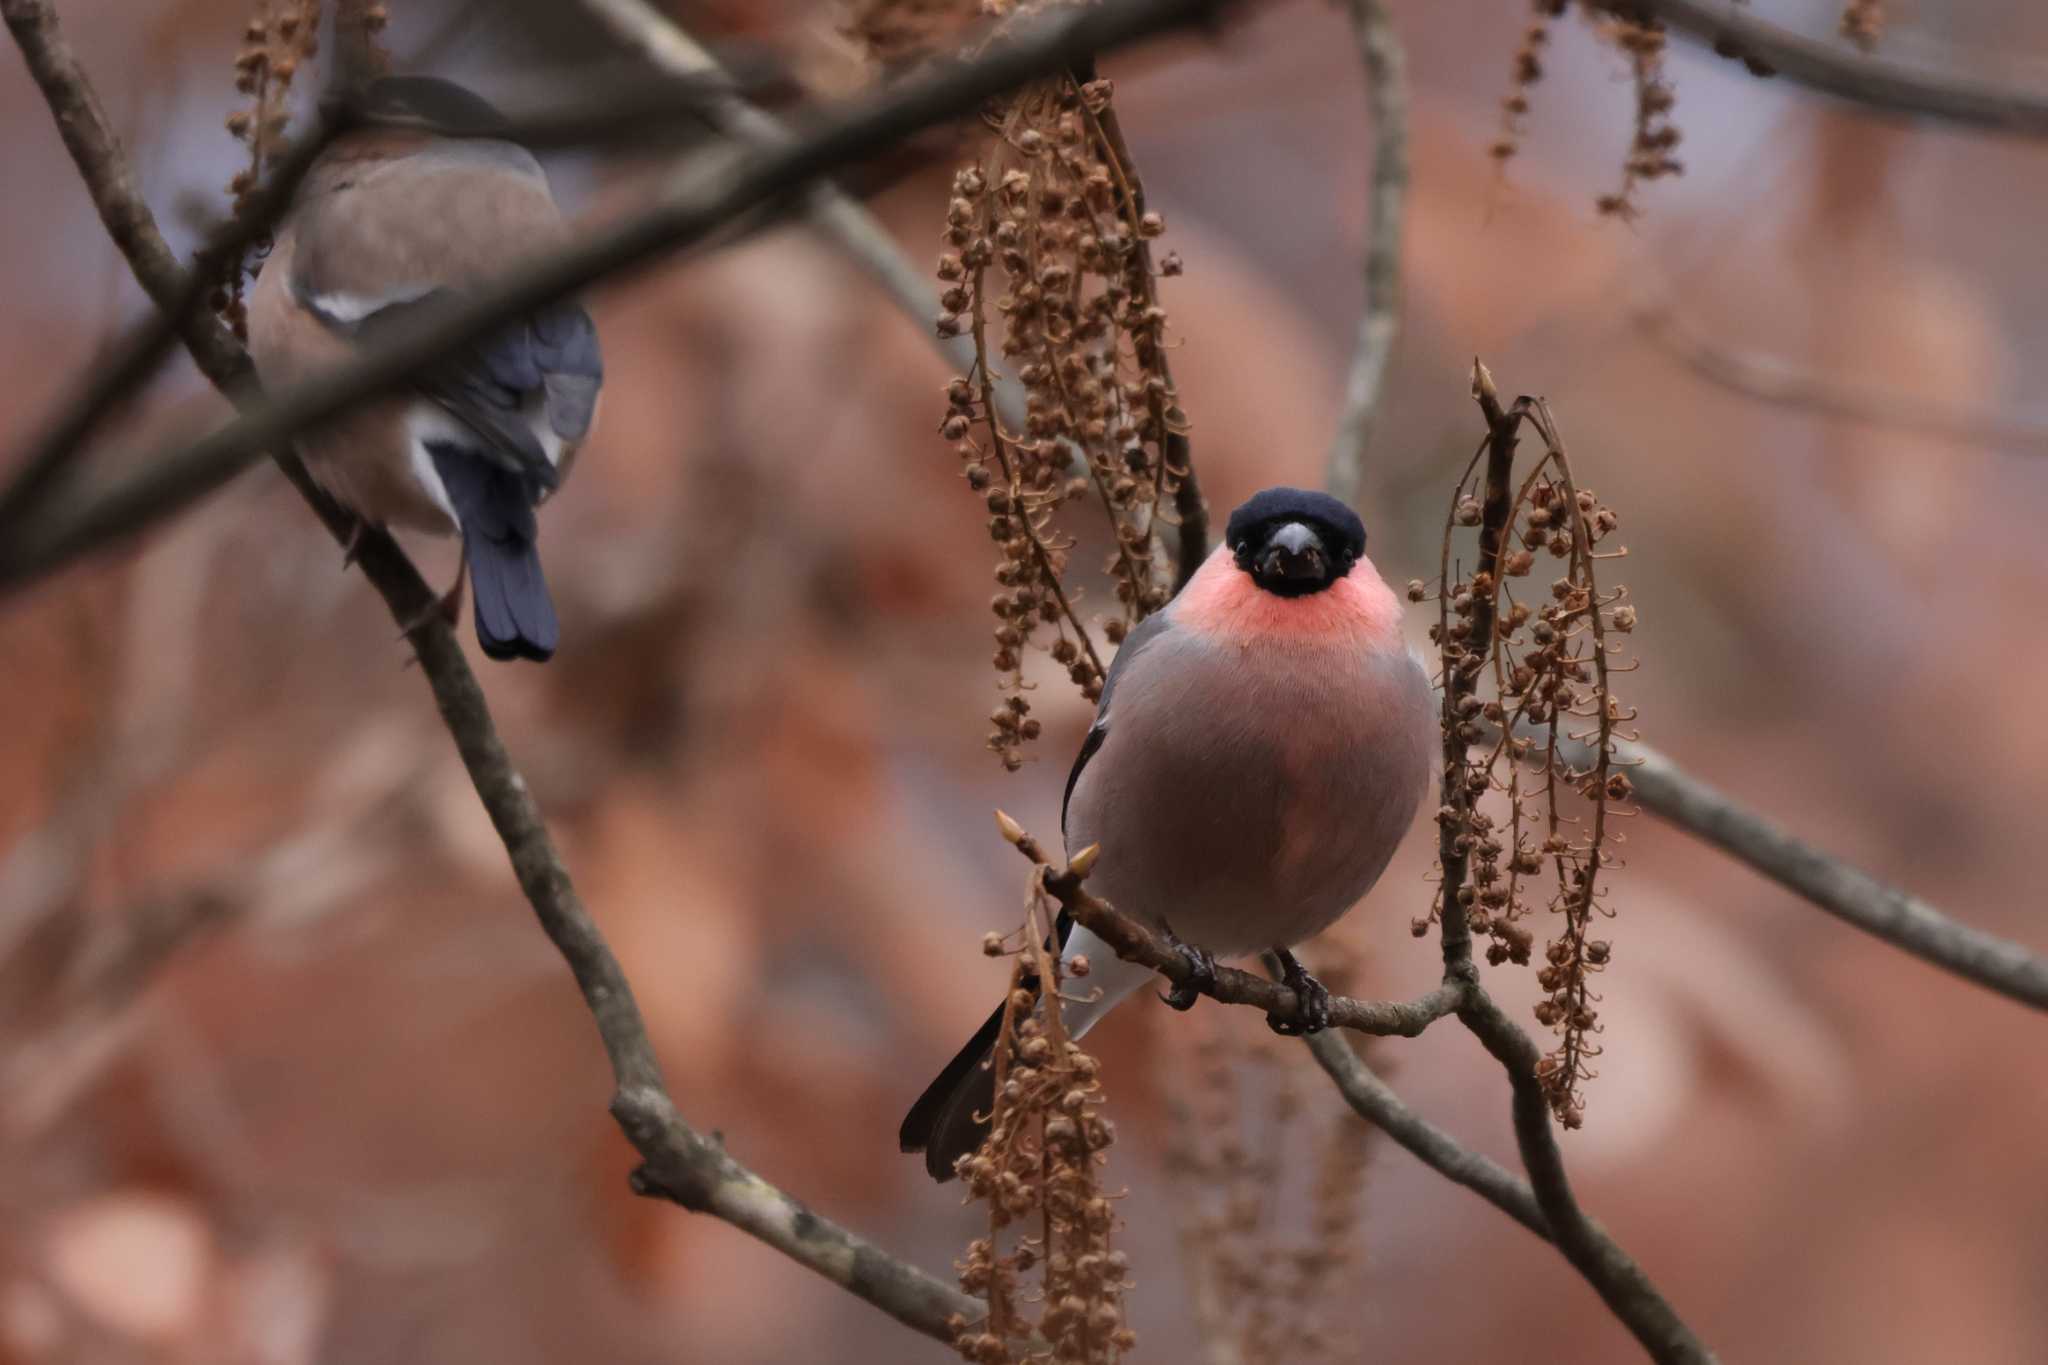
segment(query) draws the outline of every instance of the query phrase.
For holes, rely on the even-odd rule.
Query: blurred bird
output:
[[[1428,785],[1436,720],[1429,678],[1400,635],[1400,603],[1365,555],[1365,530],[1353,510],[1326,494],[1272,487],[1235,509],[1220,546],[1172,601],[1132,631],[1109,668],[1095,719],[1067,781],[1062,821],[1067,856],[1101,845],[1088,885],[1114,906],[1168,940],[1212,984],[1215,958],[1276,948],[1300,1007],[1294,1017],[1268,1016],[1276,1032],[1311,1032],[1328,1026],[1329,994],[1287,950],[1331,925],[1374,885],[1410,824]],[[913,1106],[900,1131],[901,1150],[924,1153],[927,1171],[944,1181],[985,1136],[994,1083],[990,1060],[1003,1015],[1000,1007]],[[1062,914],[1058,927],[1063,961],[1086,955],[1090,968],[1063,1007],[1064,1026],[1077,1038],[1153,975]],[[1189,1009],[1201,992],[1177,986],[1166,1003]]]
[[[460,86],[434,78],[390,77],[371,84],[363,99],[364,126],[337,138],[312,165],[261,269],[248,305],[250,351],[265,386],[288,387],[329,369],[435,306],[558,246],[566,232],[542,169],[526,149],[492,136],[506,125],[494,107]],[[515,323],[419,376],[405,395],[365,405],[300,440],[300,451],[316,481],[367,523],[462,536],[479,643],[490,658],[547,660],[556,648],[560,629],[536,550],[536,507],[560,484],[592,423],[603,375],[598,339],[587,311],[565,301]],[[459,615],[462,574],[443,605]]]

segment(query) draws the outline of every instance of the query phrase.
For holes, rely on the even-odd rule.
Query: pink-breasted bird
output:
[[[1328,994],[1287,950],[1335,922],[1374,885],[1412,821],[1428,785],[1437,715],[1425,670],[1401,638],[1399,601],[1365,555],[1365,528],[1351,508],[1323,493],[1272,487],[1235,509],[1220,546],[1170,604],[1133,630],[1110,666],[1096,716],[1068,779],[1062,821],[1067,855],[1100,844],[1088,886],[1122,912],[1169,938],[1202,976],[1213,974],[1214,958],[1277,949],[1301,1008],[1294,1018],[1268,1017],[1278,1032],[1316,1031],[1328,1025]],[[927,1171],[944,1181],[984,1137],[994,1083],[989,1061],[1000,1025],[1000,1008],[915,1103],[900,1129],[902,1150],[924,1153]],[[1098,936],[1061,918],[1061,958],[1088,957],[1089,973],[1073,981],[1062,1019],[1076,1038],[1154,974],[1122,960]],[[1179,989],[1164,997],[1179,1009],[1191,1008],[1199,992]]]
[[[506,122],[486,101],[452,82],[422,77],[389,77],[371,84],[363,99],[364,126],[335,139],[309,169],[257,278],[248,303],[249,347],[260,378],[268,387],[288,387],[338,365],[417,315],[559,246],[566,230],[541,167],[526,149],[494,136]],[[403,395],[364,405],[300,440],[300,451],[316,481],[365,522],[462,536],[479,645],[493,659],[549,659],[560,629],[537,554],[535,509],[560,483],[591,426],[604,372],[595,328],[584,308],[567,301],[515,323],[420,375]],[[447,604],[459,609],[460,576]]]

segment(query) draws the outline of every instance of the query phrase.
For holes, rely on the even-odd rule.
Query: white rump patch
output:
[[[370,316],[387,308],[417,301],[433,291],[431,286],[424,285],[371,296],[336,293],[306,297],[307,306],[324,320],[332,324],[348,327],[356,326]]]
[[[410,465],[416,481],[460,531],[459,517],[427,447],[429,442],[439,442],[463,446],[476,443],[475,434],[435,404],[422,402],[414,404],[407,410],[406,427]]]

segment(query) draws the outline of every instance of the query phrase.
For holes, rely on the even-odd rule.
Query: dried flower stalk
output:
[[[1017,957],[994,1054],[995,1092],[988,1135],[979,1149],[957,1163],[970,1198],[988,1206],[988,1232],[971,1243],[959,1269],[962,1288],[987,1300],[989,1313],[981,1323],[958,1322],[955,1346],[964,1359],[986,1365],[1025,1361],[1112,1365],[1133,1350],[1136,1338],[1124,1319],[1123,1298],[1130,1288],[1128,1259],[1110,1240],[1118,1223],[1114,1199],[1103,1192],[1098,1175],[1114,1133],[1103,1115],[1099,1064],[1067,1035],[1058,1008],[1043,1007],[1045,982],[1056,1000],[1064,982],[1063,966],[1048,945],[1055,904],[1043,885],[1046,868],[1037,844],[1009,821],[1004,832],[1034,864],[1024,923],[1012,948],[997,935],[988,947]],[[1035,1294],[1025,1293],[1023,1278],[1035,1269],[1040,1277]],[[1027,1303],[1038,1305],[1035,1323],[1025,1311]]]
[[[1307,1054],[1266,1034],[1247,1033],[1211,1016],[1212,1029],[1196,1044],[1192,1100],[1176,1106],[1168,1162],[1180,1248],[1203,1341],[1228,1344],[1230,1358],[1246,1365],[1310,1365],[1354,1358],[1336,1330],[1338,1314],[1354,1295],[1364,1204],[1364,1169],[1374,1130],[1346,1109],[1313,1106],[1309,1098],[1323,1096]],[[1275,1213],[1302,1200],[1305,1219]]]
[[[1107,570],[1119,610],[1094,622],[1111,645],[1171,595],[1163,537],[1188,474],[1183,415],[1170,376],[1156,276],[1179,273],[1177,256],[1153,263],[1149,244],[1165,230],[1159,214],[1146,210],[1111,108],[1113,86],[1084,69],[1027,87],[987,109],[987,144],[954,176],[937,273],[942,283],[940,335],[972,337],[974,369],[950,382],[940,434],[954,446],[970,488],[983,498],[998,553],[993,663],[1006,698],[992,715],[988,746],[1011,771],[1021,765],[1021,746],[1037,736],[1024,671],[1029,649],[1043,648],[1091,702],[1099,697],[1106,669],[1068,576],[1079,535],[1108,532]],[[946,12],[930,4],[864,5],[855,27],[885,57],[894,40],[931,31]],[[1024,392],[1024,429],[1012,431],[993,402],[999,372],[1012,375]],[[1024,13],[1041,5],[993,6],[997,14]]]
[[[1887,7],[1883,0],[1848,0],[1840,17],[1839,26],[1841,33],[1866,52],[1875,49],[1883,34],[1888,18]]]
[[[1636,196],[1641,183],[1682,173],[1682,166],[1672,153],[1682,136],[1670,117],[1676,96],[1663,71],[1667,39],[1663,24],[1613,0],[1581,0],[1578,11],[1598,37],[1618,49],[1629,62],[1634,91],[1634,127],[1619,189],[1595,200],[1601,214],[1629,218],[1640,212]],[[1531,90],[1544,76],[1543,54],[1553,35],[1553,22],[1567,14],[1570,0],[1534,0],[1534,16],[1513,56],[1507,94],[1502,97],[1499,131],[1489,151],[1501,165],[1519,153],[1525,133]]]
[[[249,164],[229,181],[233,217],[247,215],[267,168],[280,154],[290,117],[289,96],[295,79],[317,53],[321,8],[319,0],[257,0],[234,59],[235,87],[250,102],[227,115],[225,125],[229,133],[248,148]],[[238,338],[246,341],[245,259],[228,261],[211,300],[214,311],[231,327]],[[267,237],[254,245],[253,254],[260,256],[270,245]]]
[[[1595,575],[1599,562],[1624,556],[1625,549],[1595,550],[1618,527],[1615,512],[1577,484],[1546,403],[1524,398],[1500,418],[1507,432],[1490,432],[1480,454],[1524,425],[1538,433],[1544,450],[1509,500],[1500,550],[1469,575],[1453,566],[1458,532],[1482,524],[1477,453],[1455,491],[1443,538],[1438,621],[1430,631],[1440,650],[1448,698],[1445,722],[1467,748],[1462,792],[1449,793],[1438,815],[1468,867],[1458,898],[1472,933],[1488,940],[1487,963],[1531,964],[1535,937],[1526,925],[1540,893],[1556,926],[1537,972],[1546,995],[1535,1015],[1560,1041],[1537,1070],[1558,1120],[1569,1129],[1583,1124],[1582,1082],[1591,1078],[1601,1027],[1592,980],[1610,961],[1611,944],[1595,935],[1598,917],[1612,915],[1600,877],[1623,839],[1612,819],[1629,812],[1630,781],[1614,760],[1614,746],[1636,714],[1615,698],[1611,676],[1635,666],[1616,659],[1637,618],[1624,587],[1601,588]],[[1540,598],[1519,601],[1509,580],[1530,578],[1540,555],[1558,561],[1564,571]],[[1591,764],[1573,764],[1562,751],[1560,736],[1588,745]],[[1442,914],[1439,905],[1412,926],[1419,936]],[[1417,579],[1408,586],[1412,601],[1429,595]]]

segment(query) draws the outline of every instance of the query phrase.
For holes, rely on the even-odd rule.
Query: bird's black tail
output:
[[[525,658],[543,662],[551,657],[559,642],[559,624],[536,549],[537,523],[532,506],[539,493],[530,480],[459,446],[437,443],[428,447],[460,522],[474,602],[475,628],[482,651],[493,660]]]
[[[920,1096],[902,1123],[899,1134],[900,1149],[906,1153],[923,1152],[928,1173],[941,1182],[954,1178],[957,1159],[978,1149],[987,1132],[987,1121],[994,1099],[993,1053],[1002,1023],[1004,1008],[1000,1006]]]
[[[994,1098],[993,1052],[1001,1031],[1004,1008],[999,1006],[977,1032],[926,1089],[903,1120],[899,1133],[899,1148],[906,1153],[923,1152],[928,1173],[941,1183],[953,1178],[956,1160],[975,1151],[985,1138]],[[1062,908],[1045,945],[1048,951],[1063,950],[1072,927],[1071,915]],[[1036,974],[1026,973],[1021,985],[1035,994],[1039,988]]]

